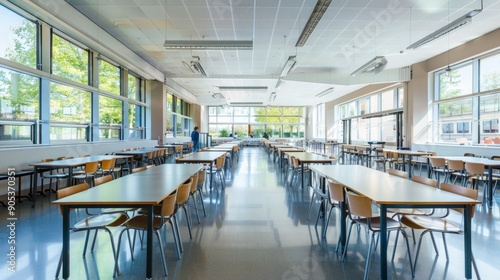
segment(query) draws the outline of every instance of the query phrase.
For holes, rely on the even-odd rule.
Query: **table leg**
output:
[[[212,190],[212,186],[213,180],[214,175],[212,171],[213,171],[213,162],[211,162],[210,165],[210,190]]]
[[[153,205],[148,205],[147,210],[148,208],[148,213],[147,217],[148,217],[147,239],[147,253],[146,274],[146,278],[148,279],[152,279],[153,264],[153,224],[154,218],[153,220],[154,214]]]
[[[62,261],[63,279],[68,279],[70,275],[70,220],[69,205],[64,205],[62,206],[63,210],[63,231],[62,236],[63,234],[62,255]]]
[[[380,241],[380,265],[381,265],[380,269],[381,269],[380,273],[381,279],[387,279],[387,243],[388,245],[387,236],[387,206],[381,203],[380,208],[380,231],[379,235]]]
[[[465,267],[465,278],[468,279],[472,279],[472,269],[471,264],[472,260],[471,235],[471,207],[475,207],[468,204],[466,206],[465,204],[464,215],[464,253],[465,263],[464,261]]]
[[[301,187],[303,190],[304,186],[304,166],[302,162],[300,163],[301,167],[301,175],[302,183]]]
[[[488,182],[487,189],[488,187],[487,194],[487,203],[490,208],[492,208],[493,189],[493,170],[492,166],[489,166],[488,170],[489,170],[488,178]]]
[[[36,202],[37,186],[38,173],[38,169],[35,165],[34,170],[33,179],[32,183],[33,187],[33,190],[31,194],[32,198],[32,207],[35,207]],[[43,185],[42,188],[43,190]]]
[[[410,155],[408,155],[408,179],[411,179],[412,175],[411,164],[412,156]],[[403,157],[403,162],[404,160],[404,155]]]

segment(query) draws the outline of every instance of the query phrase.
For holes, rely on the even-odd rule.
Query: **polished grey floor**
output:
[[[207,214],[198,225],[193,211],[193,239],[190,241],[185,220],[179,221],[184,247],[182,259],[178,261],[175,253],[170,228],[162,232],[169,273],[168,277],[163,276],[159,249],[155,239],[154,264],[154,279],[362,279],[367,251],[367,233],[363,230],[354,232],[349,245],[345,262],[340,262],[340,254],[335,252],[338,235],[338,212],[334,212],[326,239],[319,237],[321,228],[308,225],[306,214],[310,200],[309,190],[286,185],[284,178],[271,157],[266,154],[263,148],[247,147],[242,150],[239,161],[228,175],[225,191],[208,191],[204,193]],[[35,208],[31,208],[28,202],[18,203],[16,209],[18,216],[15,232],[16,244],[16,272],[9,272],[7,267],[8,233],[6,226],[1,228],[0,250],[2,256],[0,279],[54,279],[61,248],[61,218],[58,207],[50,204],[49,198],[41,198]],[[499,218],[500,200],[497,194],[492,208],[478,206],[473,221],[473,250],[482,279],[498,279],[500,274],[500,225]],[[446,261],[441,237],[436,235],[440,256],[435,255],[430,238],[425,237],[415,279],[463,279],[463,236],[447,236],[450,260]],[[84,233],[71,234],[71,279],[112,279],[114,263],[108,236],[103,231],[98,237],[95,251],[82,258]],[[119,261],[122,274],[116,279],[145,279],[145,250],[136,250],[132,261],[128,246],[122,246]],[[403,242],[399,242],[394,262],[389,264],[389,279],[411,279],[410,266]],[[377,250],[373,255],[369,275],[369,279],[378,279],[380,263]],[[7,221],[7,208],[0,208],[2,221]],[[120,228],[116,227],[113,231],[116,242]],[[411,251],[414,256],[416,247],[411,243]],[[391,241],[389,247],[391,253],[394,245]],[[75,214],[83,218],[84,212]]]

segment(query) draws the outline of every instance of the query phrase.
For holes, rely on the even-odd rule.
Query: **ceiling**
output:
[[[470,11],[481,7],[481,1],[459,0],[449,1],[443,0],[333,0],[323,17],[303,47],[295,47],[297,40],[313,10],[317,0],[65,0],[70,4],[172,80],[195,96],[195,102],[202,105],[220,105],[228,103],[296,106],[313,105],[337,98],[371,83],[396,82],[400,80],[399,69],[427,59],[496,29],[500,26],[500,0],[484,0],[484,9],[467,25],[448,35],[415,50],[406,50],[407,46]],[[253,50],[165,50],[163,45],[166,40],[253,40]],[[385,56],[388,62],[384,70],[377,74],[366,73],[353,77],[349,74],[376,56]],[[296,56],[297,64],[284,79],[284,85],[276,90],[275,86],[288,56]],[[221,92],[227,100],[215,100],[211,94],[222,91],[218,87],[267,87],[267,90],[237,90]],[[198,56],[208,78],[187,67],[183,61],[190,65],[193,56]],[[320,97],[315,96],[333,86],[332,92]],[[276,92],[276,100],[270,101],[271,92]]]

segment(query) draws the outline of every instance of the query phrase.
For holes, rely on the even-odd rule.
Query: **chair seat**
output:
[[[442,218],[437,217],[423,216],[416,216],[411,215],[407,216],[403,216],[401,219],[401,222],[409,227],[414,228],[412,229],[428,230],[440,232],[457,233],[461,233],[461,228],[457,225],[446,220]]]
[[[391,208],[387,210],[387,212],[395,214],[408,215],[428,215],[429,213],[421,209],[409,208]]]
[[[81,229],[97,228],[105,226],[118,226],[122,224],[127,220],[127,216],[123,213],[115,213],[111,214],[102,214],[89,217],[75,224],[74,229],[82,230]]]
[[[124,212],[135,211],[138,209],[136,208],[105,208],[101,210],[101,213],[105,214],[108,213],[115,213]]]
[[[380,231],[380,217],[372,217],[370,218],[361,218],[355,219],[355,222],[361,224],[368,225],[368,220],[370,220],[370,226],[372,230],[376,231]],[[401,228],[401,224],[397,221],[393,219],[388,217],[387,220],[387,230],[392,230]]]
[[[122,225],[128,227],[130,228],[145,229],[146,229],[148,224],[148,217],[144,215],[138,215],[131,218]],[[154,229],[159,229],[163,225],[161,217],[155,216],[153,220],[153,225]],[[165,218],[167,222],[169,218]]]
[[[69,174],[63,173],[57,173],[55,174],[49,174],[43,175],[43,178],[47,178],[46,179],[50,178],[54,178],[61,179],[68,178],[69,176]]]

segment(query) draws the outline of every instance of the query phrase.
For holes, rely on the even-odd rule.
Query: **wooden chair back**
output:
[[[478,190],[474,189],[466,188],[459,186],[447,183],[442,183],[441,186],[441,190],[447,191],[450,192],[466,197],[473,199],[477,199],[478,195]],[[454,208],[453,210],[463,214],[463,208]],[[474,216],[475,208],[476,207],[472,206],[471,213],[471,218]]]
[[[408,178],[408,174],[407,172],[395,169],[388,169],[388,173],[391,175],[397,176],[403,178]]]
[[[94,178],[94,186],[97,186],[108,182],[112,180],[113,180],[113,179],[112,175],[108,175],[100,177],[98,177]]]

